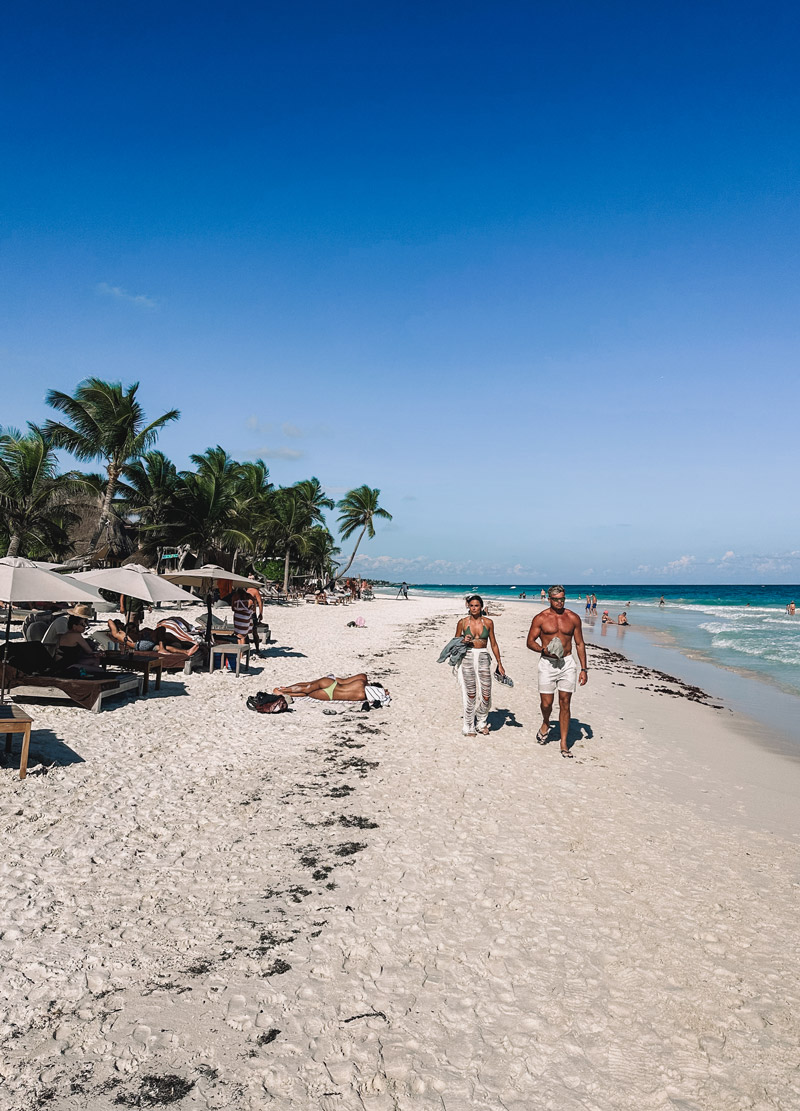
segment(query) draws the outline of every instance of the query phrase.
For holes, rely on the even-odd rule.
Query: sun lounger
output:
[[[9,666],[7,672],[7,682],[15,702],[20,698],[52,700],[72,702],[95,713],[99,713],[105,700],[116,696],[133,692],[141,694],[143,679],[141,675],[122,673],[112,679],[69,679],[52,676],[29,676]]]
[[[191,660],[191,669],[200,671],[204,669],[201,653],[196,653],[189,658],[185,653],[177,652],[159,653],[157,657],[164,671],[176,671],[183,670],[187,659]],[[108,652],[121,652],[121,645],[110,636],[106,631],[98,630],[92,634],[92,639],[96,641],[102,650]],[[126,655],[151,657],[155,654],[151,652],[139,653],[135,651],[126,650]]]

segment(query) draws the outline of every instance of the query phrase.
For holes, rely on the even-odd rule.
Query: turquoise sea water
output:
[[[632,656],[626,645],[640,648],[643,638],[656,647],[671,648],[690,660],[700,660],[768,683],[800,698],[800,585],[695,586],[655,585],[598,586],[566,583],[567,605],[584,619],[587,640],[601,642]],[[461,598],[473,590],[487,599],[515,600],[524,592],[529,603],[540,603],[541,583],[529,585],[471,584],[456,585],[427,584],[410,587],[410,594],[421,592]],[[601,627],[600,616],[606,608],[614,619],[623,609],[627,610],[631,630]],[[595,619],[585,616],[585,595],[594,592],[599,600]],[[798,604],[798,616],[791,617],[786,614],[787,603],[793,600]],[[659,597],[664,596],[665,606],[659,606]]]

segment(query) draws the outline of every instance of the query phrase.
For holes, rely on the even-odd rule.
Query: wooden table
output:
[[[128,670],[139,671],[143,673],[142,694],[147,695],[149,688],[149,682],[151,670],[155,677],[155,690],[160,690],[163,666],[158,653],[139,653],[131,654],[113,651],[99,653],[104,670],[108,664],[114,664]]]
[[[211,644],[209,655],[209,673],[214,670],[215,666],[224,667],[224,661],[226,657],[235,657],[236,661],[235,674],[240,675],[242,655],[246,655],[245,666],[249,671],[249,659],[251,648],[249,644],[241,644],[237,643],[227,644]],[[219,665],[215,664],[215,658],[219,658]]]
[[[5,751],[7,755],[11,752],[12,744],[12,734],[16,732],[23,733],[19,778],[23,780],[26,776],[32,720],[19,706],[9,704],[0,705],[0,733],[6,734]]]

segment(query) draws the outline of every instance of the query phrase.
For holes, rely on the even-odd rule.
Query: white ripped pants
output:
[[[487,648],[469,648],[459,669],[459,679],[462,691],[463,705],[463,735],[471,734],[486,727],[488,723],[488,714],[491,707],[491,692],[492,688],[491,671],[493,657]]]

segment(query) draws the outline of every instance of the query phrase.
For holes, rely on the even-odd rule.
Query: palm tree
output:
[[[361,529],[354,549],[346,565],[336,574],[337,582],[345,575],[354,559],[365,533],[371,539],[375,537],[375,531],[373,522],[376,517],[392,521],[392,515],[378,505],[380,490],[363,485],[348,492],[337,504],[340,514],[337,523],[342,540],[346,540],[359,529]]]
[[[153,450],[123,468],[123,474],[117,486],[119,508],[122,512],[135,514],[142,525],[160,524],[166,521],[173,502],[179,475],[174,464],[159,450]]]
[[[262,459],[241,463],[235,483],[235,508],[234,513],[236,529],[248,537],[247,548],[254,553],[256,549],[259,532],[263,532],[262,523],[269,515],[274,493],[274,487],[269,478],[269,471]],[[238,546],[233,558],[233,569],[235,573],[239,549]]]
[[[302,499],[294,487],[278,490],[275,496],[269,514],[264,520],[262,526],[262,537],[265,543],[284,556],[284,592],[288,592],[290,564],[291,554],[303,553],[308,543],[309,525],[307,511]]]
[[[117,484],[118,498],[114,505],[122,512],[135,515],[140,526],[139,544],[141,549],[160,560],[162,546],[158,541],[157,530],[151,527],[166,524],[173,510],[175,495],[179,481],[176,466],[159,450],[153,450],[123,468],[123,476]]]
[[[323,524],[324,520],[322,513],[323,508],[331,510],[336,506],[333,500],[326,495],[320,481],[315,477],[295,483],[292,489],[296,491],[300,507],[308,516],[309,524]]]
[[[217,445],[216,447],[208,448],[201,454],[193,454],[189,457],[196,467],[199,475],[232,481],[239,477],[241,470],[241,465],[228,454],[221,446]]]
[[[247,544],[250,540],[237,526],[235,515],[236,504],[234,483],[218,476],[185,471],[180,472],[166,523],[147,526],[162,543],[190,548],[196,552],[200,563],[204,563],[214,547],[233,547]]]
[[[72,474],[58,474],[55,448],[39,428],[31,424],[25,436],[15,429],[0,430],[0,510],[8,536],[7,556],[16,556],[34,546],[39,554],[64,554],[69,547],[68,525],[77,519],[66,505],[66,499],[80,491],[83,484]]]
[[[138,383],[125,388],[119,383],[111,383],[92,377],[78,384],[74,396],[51,389],[46,396],[47,403],[66,416],[66,422],[47,420],[44,430],[55,446],[66,449],[82,462],[101,458],[106,464],[106,480],[98,521],[89,544],[90,553],[95,550],[110,518],[112,502],[125,466],[142,457],[154,443],[161,428],[180,416],[174,408],[146,425],[143,409],[137,399]]]
[[[336,546],[333,538],[328,530],[319,525],[310,529],[307,535],[307,542],[305,556],[305,565],[324,583],[331,574],[336,564],[334,557],[340,553],[340,549]]]

